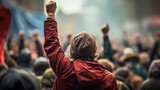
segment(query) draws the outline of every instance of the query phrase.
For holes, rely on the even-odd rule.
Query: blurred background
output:
[[[83,31],[88,32],[95,35],[98,47],[97,52],[99,56],[97,62],[101,61],[106,68],[106,70],[110,70],[116,77],[118,86],[119,86],[118,81],[121,81],[125,83],[129,89],[125,89],[126,90],[140,90],[143,82],[147,81],[156,82],[151,85],[144,84],[144,87],[149,86],[148,90],[160,90],[159,84],[160,80],[160,10],[159,6],[160,4],[160,0],[55,0],[57,3],[56,20],[58,23],[58,31],[60,43],[64,52],[67,57],[69,57],[69,52],[71,39],[78,33]],[[47,16],[45,9],[45,5],[51,0],[0,0],[0,72],[15,67],[24,67],[29,69],[36,74],[37,79],[39,79],[41,83],[41,88],[44,88],[46,83],[43,82],[43,78],[47,75],[52,82],[47,83],[51,89],[55,80],[55,75],[45,74],[46,69],[50,68],[49,72],[53,72],[49,65],[48,59],[45,52],[43,47],[44,43],[44,21],[46,20]],[[109,38],[107,42],[104,40],[103,35],[104,34],[103,30],[109,29],[107,28],[100,28],[105,24],[110,24]],[[7,81],[0,75],[0,87],[4,86],[3,83]],[[8,85],[12,85],[9,81],[6,87],[9,87]],[[11,78],[15,75],[11,73]],[[127,69],[122,68],[120,67],[127,67]],[[110,58],[106,58],[107,54]],[[111,69],[107,69],[108,66]],[[118,73],[114,73],[115,70]],[[123,89],[118,89],[121,90],[125,90]],[[117,69],[121,68],[121,70]],[[125,71],[126,73],[122,72]]]
[[[149,32],[154,33],[156,30],[160,28],[160,7],[159,9],[160,1],[158,0],[126,0],[74,0],[55,0],[57,3],[58,9],[56,13],[56,19],[58,22],[59,30],[63,37],[67,32],[70,32],[76,34],[82,31],[86,31],[96,35],[100,37],[100,33],[99,31],[102,25],[106,23],[110,24],[111,28],[111,34],[119,39],[122,35],[122,30],[125,30],[132,33],[137,31],[142,32],[145,36],[146,34],[144,33]],[[30,35],[31,31],[35,29],[39,30],[42,37],[43,33],[43,21],[44,21],[46,17],[45,10],[45,4],[49,2],[51,0],[5,0],[5,2],[11,10],[13,16],[12,17],[12,27],[11,25],[10,31],[14,30],[16,34],[19,30],[25,30]]]

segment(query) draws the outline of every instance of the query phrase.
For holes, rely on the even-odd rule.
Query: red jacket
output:
[[[64,56],[64,52],[61,49],[61,48],[58,37],[57,25],[56,21],[49,21],[49,20],[44,22],[44,27],[45,43],[44,47],[47,55],[50,61],[51,68],[52,68],[55,73],[57,77],[55,81],[53,86],[53,90],[73,90],[73,86],[74,88],[76,86],[80,88],[76,89],[77,90],[114,90],[118,90],[116,80],[113,74],[108,71],[106,71],[104,67],[101,65],[95,62],[86,61],[78,60],[72,61],[68,58]]]

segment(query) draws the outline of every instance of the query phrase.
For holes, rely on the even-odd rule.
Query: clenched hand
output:
[[[56,2],[52,1],[50,1],[46,6],[46,11],[48,15],[48,18],[55,18],[55,13],[57,6],[56,7]]]

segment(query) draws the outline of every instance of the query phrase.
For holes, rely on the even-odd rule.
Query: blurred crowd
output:
[[[156,90],[160,89],[160,59],[160,31],[158,31],[151,37],[144,38],[139,32],[135,33],[131,38],[127,32],[128,31],[123,31],[123,38],[121,43],[115,45],[114,41],[110,40],[112,38],[105,38],[104,32],[106,27],[102,27],[102,33],[104,36],[103,40],[103,45],[98,47],[97,55],[97,59],[98,63],[104,65],[105,69],[113,73],[116,78],[117,83],[119,90]],[[44,40],[38,36],[38,31],[33,31],[33,37],[25,36],[25,31],[19,31],[19,37],[15,38],[13,33],[9,35],[4,48],[5,54],[5,64],[0,64],[0,90],[10,90],[14,88],[14,90],[51,90],[55,80],[56,76],[53,71],[50,67],[49,61],[45,53],[43,48]],[[68,54],[72,37],[71,33],[66,36],[66,40],[62,45],[62,49],[65,53],[65,55],[69,57],[69,54]],[[149,38],[153,38],[154,43],[150,42]],[[113,47],[117,45],[117,48]],[[135,41],[133,44],[132,40]]]

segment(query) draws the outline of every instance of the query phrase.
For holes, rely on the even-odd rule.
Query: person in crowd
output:
[[[157,39],[154,44],[150,54],[150,58],[151,62],[155,59],[160,59],[160,30],[158,30],[157,33]]]
[[[24,37],[25,39],[25,32],[24,31],[20,31],[19,34],[19,53],[21,53],[21,50],[25,48]]]
[[[131,63],[134,67],[136,70],[136,74],[140,76],[145,80],[147,76],[147,71],[145,67],[140,64],[140,60],[141,62],[139,54],[135,53],[134,52],[132,48],[126,48],[124,49],[124,53],[120,58],[120,60],[126,63]]]
[[[17,54],[14,50],[10,50],[9,53],[9,58],[10,56],[12,60],[13,59],[15,63],[16,61],[17,65],[19,63],[18,60],[18,52]]]
[[[125,47],[130,47],[130,44],[128,38],[128,34],[126,30],[123,30],[123,34],[122,32],[123,38],[123,43]]]
[[[56,76],[52,69],[51,68],[47,68],[49,69],[45,69],[47,70],[43,73],[41,82],[41,86],[42,90],[52,90],[52,87],[56,78]]]
[[[13,59],[10,54],[9,54],[7,50],[5,50],[5,62],[9,69],[10,68],[17,67],[18,65],[18,61]]]
[[[113,63],[107,59],[100,59],[96,61],[99,61],[97,62],[105,66],[105,69],[111,72],[113,72],[113,71],[115,67]]]
[[[113,60],[116,62],[120,55],[118,51],[119,50],[114,49],[113,52]]]
[[[131,73],[130,76],[130,83],[131,83],[133,88],[131,89],[136,90],[140,90],[140,88],[143,82],[143,78],[139,76],[136,74],[136,70],[134,66],[130,63],[127,63],[126,66]]]
[[[8,58],[8,56],[11,57],[18,65],[18,54],[19,56],[18,45],[17,47],[16,42],[14,39],[13,41],[14,35],[13,31],[10,36],[9,34],[9,36],[6,42],[7,42],[7,46],[6,44],[7,48],[5,51],[5,55],[6,53]],[[13,44],[13,42],[14,42],[14,43]]]
[[[119,90],[131,90],[125,83],[119,80],[115,80],[117,81],[118,89]]]
[[[30,73],[30,71],[19,68],[11,68],[6,70],[5,70],[0,73],[0,90],[40,90],[40,83],[39,81],[31,71]]]
[[[149,71],[147,80],[144,81],[141,87],[141,90],[160,90],[160,60],[154,60],[151,64]]]
[[[150,63],[150,60],[149,53],[145,52],[141,53],[140,52],[140,57],[141,61],[140,64],[144,66],[146,69],[148,71]]]
[[[56,2],[52,1],[46,5],[46,9],[48,16],[47,20],[44,23],[44,30],[45,42],[45,46],[44,44],[45,51],[50,61],[51,68],[52,68],[55,73],[57,77],[54,83],[53,88],[52,90],[67,90],[65,89],[72,90],[70,89],[77,90],[106,90],[104,89],[113,90],[118,90],[116,80],[113,74],[108,71],[106,71],[104,67],[100,64],[95,61],[96,53],[97,49],[95,38],[94,36],[88,33],[84,32],[81,33],[77,35],[72,39],[70,51],[71,58],[75,59],[72,61],[68,58],[64,56],[64,52],[63,52],[59,42],[58,36],[57,23],[55,20]]]
[[[113,72],[113,71],[115,67],[113,63],[107,59],[99,59],[98,62],[103,65],[104,65],[105,69],[111,72]],[[115,80],[117,81],[118,89],[119,90],[130,90],[127,85],[123,82],[119,80]]]
[[[38,55],[38,57],[44,57],[44,52],[41,44],[39,40],[38,33],[38,31],[36,29],[33,33],[34,43],[35,41],[36,48]]]
[[[47,58],[43,57],[39,57],[34,63],[33,69],[35,73],[39,80],[40,80],[42,79],[42,75],[45,71],[48,67],[49,69],[49,64]]]
[[[139,32],[138,31],[135,35],[136,43],[137,48],[139,53],[143,52],[143,48],[142,45],[140,38],[141,40],[141,36]]]
[[[6,63],[9,68],[17,67],[19,65],[10,57],[6,57],[5,60]]]
[[[135,74],[131,75],[131,79],[130,82],[132,83],[133,89],[134,90],[140,90],[141,86],[143,82],[143,78],[139,76],[134,73]]]
[[[133,86],[132,86],[130,81],[131,77],[130,79],[131,74],[127,67],[126,66],[124,67],[120,67],[118,68],[113,72],[117,80],[122,82],[126,84],[129,89],[130,90],[134,89],[133,88]]]
[[[110,28],[108,24],[104,24],[106,25],[102,26],[102,30],[101,28],[103,35],[103,41],[104,41],[103,45],[104,49],[103,54],[103,58],[108,59],[113,62],[114,62],[112,58],[113,52],[109,39],[108,34],[108,30],[109,32]]]
[[[19,66],[24,68],[28,68],[28,69],[32,70],[32,68],[30,64],[31,60],[31,53],[29,49],[25,49],[21,50],[18,61],[19,61]]]

